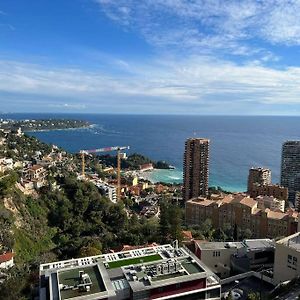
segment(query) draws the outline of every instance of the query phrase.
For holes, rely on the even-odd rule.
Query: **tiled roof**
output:
[[[14,254],[12,252],[9,252],[5,253],[1,255],[0,256],[0,263],[6,262],[11,260],[13,258]]]
[[[254,200],[254,199],[247,197],[243,198],[240,202],[240,203],[245,205],[251,207],[251,208],[257,205],[257,201]]]
[[[271,219],[278,219],[278,220],[287,218],[288,216],[288,214],[280,212],[278,212],[270,210],[266,210],[267,214],[267,217]]]
[[[33,165],[31,168],[31,170],[35,171],[36,170],[41,169],[39,168],[44,168],[40,165]]]
[[[191,239],[193,239],[192,232],[190,231],[186,231],[182,230],[182,235],[183,233],[184,238]]]

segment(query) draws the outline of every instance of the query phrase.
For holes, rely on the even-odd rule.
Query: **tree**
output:
[[[173,240],[176,240],[181,241],[183,237],[182,236],[182,229],[181,225],[182,223],[181,212],[180,208],[176,206],[172,206],[169,210],[169,216],[170,231],[170,235]]]
[[[84,246],[80,248],[79,252],[79,256],[81,257],[94,256],[102,254],[100,253],[102,252],[98,249],[92,246]]]
[[[221,241],[226,241],[228,238],[224,231],[220,228],[218,228],[218,229],[214,231],[212,236],[214,240]]]
[[[166,242],[168,240],[169,228],[169,220],[168,205],[166,201],[162,201],[160,204],[160,214],[159,231],[162,243]]]

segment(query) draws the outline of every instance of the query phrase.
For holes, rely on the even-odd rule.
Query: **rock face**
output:
[[[10,197],[6,198],[4,198],[3,203],[5,208],[13,213],[13,214],[15,218],[14,224],[17,228],[21,228],[24,227],[25,224],[21,215],[17,207],[13,201],[14,200]]]

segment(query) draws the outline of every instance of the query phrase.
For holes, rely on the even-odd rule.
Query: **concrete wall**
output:
[[[240,251],[236,248],[222,248],[220,249],[201,249],[201,261],[206,265],[215,273],[221,278],[226,278],[226,277],[230,276],[231,255],[239,252],[237,251]]]
[[[274,280],[275,284],[278,284],[285,281],[290,280],[300,275],[300,252],[299,252],[294,249],[287,246],[286,245],[277,243],[276,246],[275,256],[274,269]]]

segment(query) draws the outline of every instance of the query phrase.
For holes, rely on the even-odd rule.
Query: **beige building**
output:
[[[249,194],[250,194],[250,197],[255,198],[258,196],[272,196],[278,199],[281,199],[287,201],[288,197],[288,189],[282,186],[278,185],[270,184],[272,185],[262,185],[254,184],[252,187],[252,189]]]
[[[257,270],[263,267],[273,267],[275,244],[273,240],[267,239],[247,239],[240,242],[224,242],[194,241],[194,249],[196,256],[216,274],[219,278],[225,278],[233,275],[234,274],[247,272],[253,270]]]
[[[268,208],[272,210],[279,210],[282,212],[286,211],[285,210],[285,200],[281,200],[276,198],[272,196],[259,196],[254,199],[258,202],[258,208],[263,209]]]
[[[251,192],[253,185],[270,185],[271,183],[271,170],[266,168],[257,167],[257,168],[252,167],[249,171],[248,180],[248,193],[252,193]]]
[[[298,232],[290,236],[284,238],[276,242],[276,246],[274,266],[274,283],[277,284],[290,280],[300,275],[300,233]]]
[[[202,196],[207,196],[208,192],[209,165],[209,145],[210,141],[208,139],[200,138],[189,138],[185,143],[184,161],[183,170],[183,197],[184,201],[197,197]]]
[[[230,267],[231,261],[231,257],[233,254],[237,254],[244,249],[245,245],[241,242],[217,242],[199,241],[195,241],[195,253],[197,257],[215,273],[218,277],[223,278],[229,277],[231,269]]]
[[[214,228],[222,228],[222,229],[236,226],[243,231],[250,230],[253,238],[275,238],[289,235],[297,231],[298,219],[298,213],[293,211],[285,212],[275,211],[268,208],[266,209],[262,209],[258,208],[258,202],[248,196],[241,194],[230,194],[219,200],[211,200],[204,198],[194,198],[186,202],[186,223],[189,225],[200,225],[209,218],[212,222]]]

